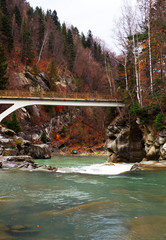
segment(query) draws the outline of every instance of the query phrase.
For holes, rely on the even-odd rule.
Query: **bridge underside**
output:
[[[0,114],[0,122],[6,117],[13,112],[19,109],[28,106],[37,105],[41,105],[60,106],[77,106],[81,107],[81,106],[85,107],[89,106],[90,107],[123,107],[125,106],[122,102],[118,101],[98,100],[94,100],[74,99],[40,99],[42,98],[37,99],[31,98],[33,99],[21,99],[5,98],[1,98],[0,100],[0,104],[4,104],[2,105],[8,104],[13,105]]]

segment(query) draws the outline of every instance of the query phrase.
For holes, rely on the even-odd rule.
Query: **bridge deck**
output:
[[[116,101],[121,102],[120,96],[110,96],[110,94],[106,94],[90,93],[76,93],[78,92],[70,93],[63,92],[59,93],[55,92],[51,92],[35,91],[37,92],[11,90],[0,90],[0,99],[5,99],[9,98],[18,99],[27,99],[25,100],[32,99],[39,99],[43,100],[47,99],[52,100],[50,99],[77,100],[98,101],[111,101],[115,102]]]
[[[39,92],[17,91],[10,91],[6,90],[8,91],[0,91],[0,104],[8,104],[13,105],[0,114],[0,122],[7,116],[18,109],[21,108],[28,106],[35,105],[42,105],[63,106],[79,106],[87,107],[85,106],[98,107],[124,107],[124,105],[122,101],[121,102],[119,98],[110,98],[110,95],[83,93],[68,93],[64,92],[60,93],[52,92]]]

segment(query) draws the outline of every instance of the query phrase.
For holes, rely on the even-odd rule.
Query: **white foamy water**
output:
[[[127,164],[123,163],[121,164],[94,164],[89,166],[73,167],[59,168],[57,172],[62,173],[78,173],[83,174],[100,175],[117,175],[125,172],[130,171],[130,170],[133,165],[134,164]]]

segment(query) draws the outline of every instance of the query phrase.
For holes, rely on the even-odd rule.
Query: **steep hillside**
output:
[[[122,51],[122,56],[117,56],[112,52],[105,48],[101,40],[93,36],[90,30],[86,36],[82,33],[74,26],[68,26],[64,23],[60,23],[56,10],[49,10],[45,12],[40,8],[33,9],[28,2],[21,0],[0,0],[0,91],[5,89],[13,90],[37,92],[46,91],[53,91],[58,93],[83,92],[110,94],[111,97],[121,96],[126,104],[127,108],[123,110],[119,109],[55,107],[36,106],[25,108],[18,110],[16,116],[8,116],[3,123],[12,128],[14,124],[14,119],[19,119],[21,126],[16,131],[22,131],[22,137],[33,142],[49,142],[50,145],[55,145],[61,149],[67,150],[76,149],[93,151],[94,147],[100,149],[106,139],[105,130],[110,123],[115,117],[131,119],[130,107],[139,114],[150,113],[146,118],[153,116],[155,122],[160,115],[165,119],[166,72],[165,15],[165,1],[161,0],[155,0],[152,4],[148,5],[148,16],[145,10],[146,1],[139,1],[139,8],[142,18],[135,16],[130,6],[124,10],[122,23],[118,29],[118,34]],[[1,106],[1,111],[6,107]]]
[[[0,14],[1,18],[0,25],[0,32],[1,52],[4,57],[2,64],[7,64],[7,69],[2,74],[6,77],[1,80],[0,89],[2,89],[37,92],[44,91],[67,92],[74,92],[107,93],[115,94],[115,88],[114,79],[117,73],[117,64],[115,60],[111,59],[111,55],[115,57],[114,53],[110,52],[102,46],[99,39],[94,38],[90,30],[86,37],[82,32],[81,35],[75,26],[67,27],[65,23],[60,24],[56,11],[49,10],[45,13],[41,8],[34,9],[26,2],[22,0],[2,0],[0,3]],[[56,143],[61,149],[66,146],[82,150],[87,148],[91,151],[94,146],[99,148],[104,144],[106,126],[109,122],[108,119],[110,114],[110,110],[99,108],[81,108],[33,106],[18,110],[17,115],[21,124],[24,138],[36,142],[42,142],[42,134],[46,135],[45,141],[49,142],[51,145]],[[11,116],[5,119],[4,124],[11,126],[10,122]],[[114,77],[110,70],[113,66],[114,70]],[[1,111],[5,108],[1,105]]]

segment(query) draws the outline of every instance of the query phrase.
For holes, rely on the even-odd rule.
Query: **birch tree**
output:
[[[142,17],[142,25],[146,27],[145,28],[147,27],[148,35],[148,44],[149,60],[149,68],[150,84],[150,89],[152,96],[154,91],[153,88],[153,77],[152,60],[152,56],[151,39],[151,14],[152,6],[154,2],[154,0],[137,0],[138,2]]]
[[[118,38],[122,48],[122,52],[124,57],[124,66],[125,76],[126,90],[130,89],[129,88],[128,70],[127,67],[128,67],[129,55],[134,59],[130,59],[130,63],[134,61],[134,74],[133,78],[135,78],[136,90],[137,99],[139,104],[141,104],[141,97],[140,84],[139,63],[138,58],[139,60],[139,46],[136,41],[136,35],[139,30],[139,27],[137,13],[131,5],[126,1],[124,6],[122,9],[122,16],[119,23],[118,32]],[[130,83],[130,87],[132,87],[132,83]],[[130,76],[131,80],[132,76]]]
[[[38,65],[39,61],[40,62],[43,50],[44,50],[44,46],[46,45],[48,38],[48,32],[46,32],[46,33],[43,40],[40,50],[38,58],[36,65]]]

